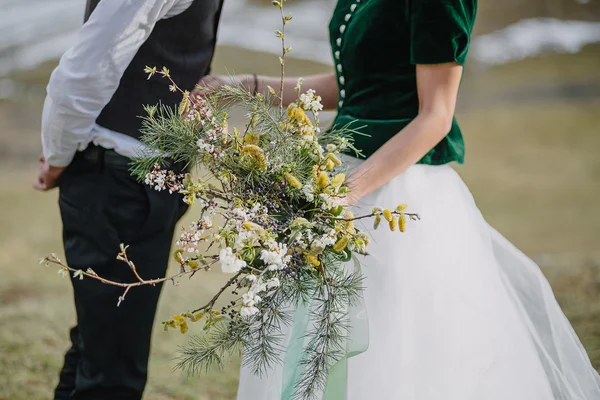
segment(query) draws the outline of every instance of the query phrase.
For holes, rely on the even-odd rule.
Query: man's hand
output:
[[[40,164],[37,181],[33,185],[36,190],[41,191],[47,191],[52,189],[58,186],[58,181],[65,168],[52,166],[48,164],[43,156],[40,156],[39,160]]]

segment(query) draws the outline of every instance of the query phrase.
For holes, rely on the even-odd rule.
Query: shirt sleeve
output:
[[[76,152],[86,146],[95,121],[103,108],[110,100],[118,87],[121,77],[140,47],[147,39],[157,21],[181,13],[191,4],[191,0],[102,0],[98,5],[88,20],[78,32],[75,43],[61,58],[58,67],[53,71],[47,89],[47,93],[42,116],[42,144],[44,157],[49,164],[55,166],[68,166]]]
[[[477,0],[412,0],[410,8],[410,60],[412,64],[438,64],[454,62],[464,66],[469,48],[471,34],[477,9]]]

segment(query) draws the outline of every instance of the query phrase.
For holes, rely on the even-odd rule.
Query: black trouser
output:
[[[62,217],[64,246],[67,262],[71,267],[86,270],[90,267],[100,276],[119,282],[132,282],[136,279],[127,264],[116,259],[121,242],[130,246],[127,252],[129,259],[134,262],[141,277],[147,279],[163,277],[166,271],[175,224],[185,211],[186,207],[180,196],[156,191],[133,178],[128,171],[128,159],[114,152],[93,146],[79,153],[61,178],[59,204]],[[151,333],[161,286],[132,288],[118,308],[118,299],[124,292],[123,288],[106,285],[90,278],[72,278],[78,325],[71,330],[72,347],[68,350],[55,394],[55,400],[128,400],[141,399],[146,382]]]

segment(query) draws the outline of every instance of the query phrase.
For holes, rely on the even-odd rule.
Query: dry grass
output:
[[[600,139],[596,129],[600,124],[600,101],[571,102],[556,100],[542,101],[514,104],[500,103],[463,110],[459,115],[468,143],[467,164],[459,169],[489,221],[526,252],[539,257],[562,305],[584,342],[596,366],[600,366],[600,248],[597,242],[600,232],[600,165],[597,155]],[[0,272],[0,400],[39,400],[48,398],[55,383],[62,356],[67,347],[67,329],[75,321],[69,282],[59,278],[53,269],[45,269],[37,264],[37,258],[60,249],[60,225],[55,194],[37,194],[30,189],[35,156],[39,149],[37,125],[39,98],[25,112],[19,107],[0,104],[0,118],[4,127],[0,144],[5,148],[0,179]],[[222,276],[216,272],[202,275],[176,288],[167,285],[160,305],[155,332],[150,381],[146,396],[147,400],[225,400],[234,398],[237,378],[237,363],[222,373],[216,372],[200,378],[188,378],[173,370],[173,358],[177,346],[185,343],[185,337],[175,332],[164,333],[160,328],[159,322],[204,300]],[[216,71],[224,71],[224,65],[241,67],[237,72],[254,70],[265,71],[265,56],[221,48],[216,61]],[[513,66],[485,73],[494,80],[477,75],[478,84],[497,88],[504,75],[506,82],[521,82],[526,73]],[[295,63],[292,72],[305,74],[326,69],[309,63]],[[541,86],[557,76],[554,72],[540,72],[535,79]],[[39,72],[27,78],[32,82],[45,79],[48,73]],[[527,70],[543,69],[543,63],[527,65]],[[586,66],[598,64],[581,60]]]

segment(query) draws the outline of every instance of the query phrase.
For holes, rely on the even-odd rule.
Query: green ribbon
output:
[[[366,351],[368,347],[369,337],[367,313],[362,295],[359,300],[353,305],[349,305],[347,310],[348,316],[349,330],[346,340],[346,354],[335,364],[329,370],[327,383],[322,400],[347,400],[347,387],[348,359]],[[304,366],[301,365],[305,344],[307,340],[306,334],[309,328],[310,318],[310,310],[312,302],[298,304],[294,313],[292,330],[283,365],[281,400],[291,400],[295,391],[295,385],[304,371]],[[360,272],[360,265],[357,259],[353,258],[355,272]]]

